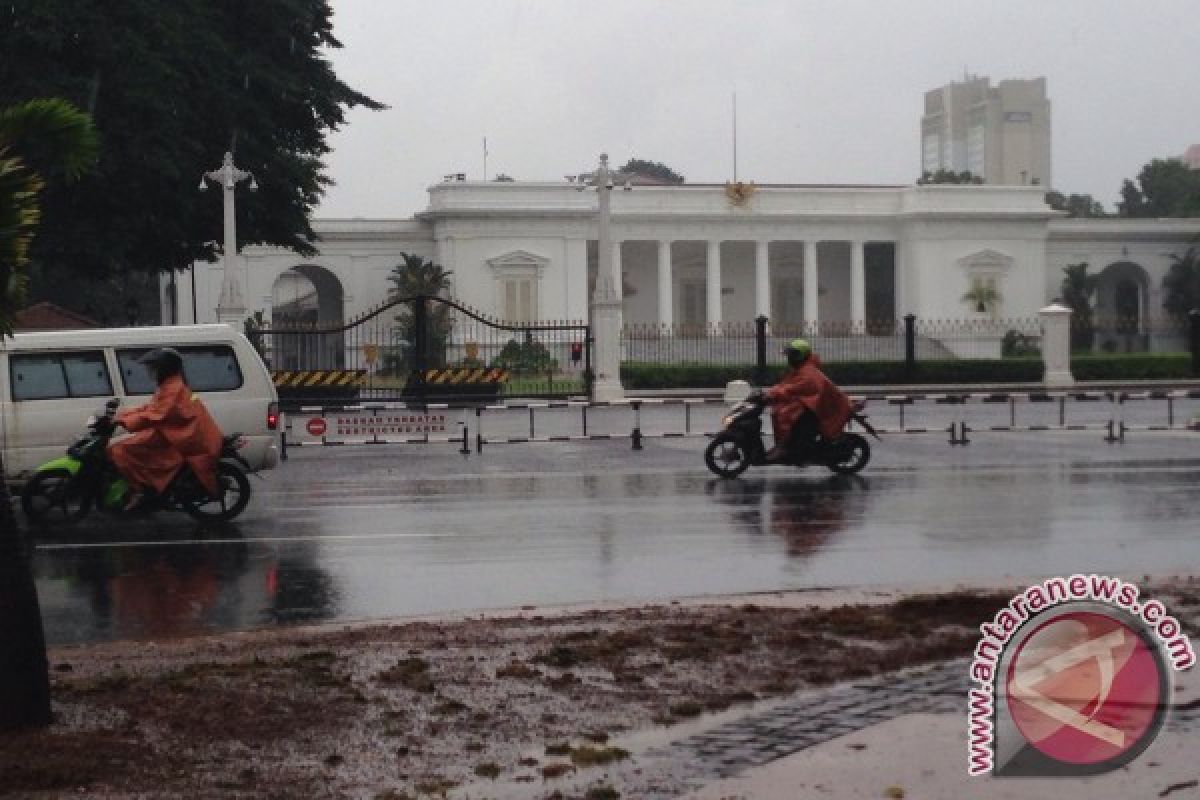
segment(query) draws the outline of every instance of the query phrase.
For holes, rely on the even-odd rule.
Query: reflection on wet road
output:
[[[615,601],[823,586],[938,584],[1096,570],[1129,574],[1190,570],[1200,563],[1196,490],[1200,477],[1194,437],[1138,452],[1029,442],[1005,459],[943,448],[929,465],[912,465],[914,452],[930,445],[903,444],[881,454],[861,478],[832,478],[817,471],[761,470],[734,482],[714,479],[700,468],[695,441],[630,456],[620,443],[541,446],[540,450],[499,449],[470,459],[418,449],[308,450],[258,484],[251,508],[235,525],[202,531],[183,516],[166,514],[129,522],[93,517],[76,529],[39,533],[35,565],[49,640],[55,643],[186,634],[297,622],[368,618],[537,604]]]

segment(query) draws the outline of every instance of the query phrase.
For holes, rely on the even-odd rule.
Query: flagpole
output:
[[[732,97],[732,111],[733,145],[733,179],[736,184],[738,177],[737,150],[737,114],[736,91],[734,91]]]

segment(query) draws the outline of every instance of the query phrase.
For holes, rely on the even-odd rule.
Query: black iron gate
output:
[[[589,327],[580,321],[504,322],[445,298],[422,295],[392,300],[341,326],[269,324],[252,329],[248,334],[271,371],[284,407],[309,404],[375,401],[438,402],[487,402],[506,397],[555,398],[590,395],[591,343]]]

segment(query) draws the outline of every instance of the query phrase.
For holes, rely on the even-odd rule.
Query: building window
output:
[[[532,322],[537,320],[537,276],[527,277],[505,277],[500,280],[501,298],[501,319],[508,322]]]
[[[486,261],[492,269],[494,284],[494,312],[502,321],[512,323],[529,323],[539,321],[542,317],[539,288],[543,272],[549,264],[549,259],[524,251],[515,251]]]

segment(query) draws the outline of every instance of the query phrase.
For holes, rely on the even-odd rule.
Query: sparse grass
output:
[[[522,662],[514,660],[508,664],[497,669],[496,674],[496,678],[509,678],[522,680],[540,677],[542,673],[538,670]]]
[[[619,747],[598,747],[583,746],[570,750],[570,758],[573,764],[580,767],[590,767],[604,765],[626,759],[630,756],[630,752]]]
[[[423,658],[415,657],[410,657],[401,660],[392,667],[377,675],[377,680],[385,685],[398,685],[422,693],[431,693],[436,689],[435,684],[429,673],[431,664]]]

